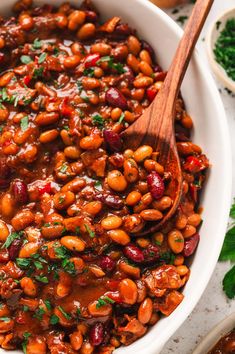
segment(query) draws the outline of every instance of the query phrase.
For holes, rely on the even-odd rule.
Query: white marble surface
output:
[[[211,328],[228,315],[235,310],[235,300],[228,300],[225,296],[222,290],[222,280],[224,275],[230,267],[229,262],[217,263],[216,268],[207,288],[193,312],[185,322],[173,336],[166,345],[161,354],[191,354],[196,345],[208,332]],[[225,108],[227,114],[227,118],[230,129],[232,144],[234,173],[233,177],[234,181],[233,188],[233,195],[235,198],[235,112],[235,95],[230,94],[217,82]],[[235,0],[215,0],[214,4],[205,26],[198,44],[199,49],[202,55],[205,56],[205,62],[207,63],[205,44],[204,40],[207,32],[210,25],[222,11],[230,8],[235,7]],[[167,12],[172,18],[176,19],[180,16],[189,15],[193,5],[189,5],[184,7],[179,7],[179,12],[172,14],[172,9]]]

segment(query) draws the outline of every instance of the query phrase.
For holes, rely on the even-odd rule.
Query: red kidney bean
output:
[[[164,183],[160,175],[155,171],[152,171],[147,177],[147,181],[149,188],[151,194],[154,199],[160,199],[164,194],[165,188]]]
[[[132,70],[129,66],[125,65],[123,68],[125,71],[125,73],[120,76],[121,80],[125,79],[128,80],[129,83],[133,83],[133,82],[135,78],[134,74]]]
[[[97,22],[98,18],[98,17],[97,13],[93,11],[87,10],[86,12],[85,10],[86,17],[86,21],[89,22]]]
[[[129,259],[134,262],[136,263],[140,263],[144,262],[144,255],[141,249],[134,245],[135,244],[130,244],[126,246],[125,246],[123,250],[124,255]]]
[[[114,152],[118,152],[121,150],[122,146],[122,142],[120,137],[117,133],[110,129],[107,129],[103,131],[103,135],[104,139],[107,144],[109,149]]]
[[[185,239],[183,254],[184,257],[188,257],[192,255],[195,251],[198,245],[200,239],[200,235],[197,233],[192,236],[192,237]]]
[[[181,125],[177,123],[175,125],[175,132],[176,140],[181,141],[189,141],[190,136],[190,132],[189,130],[185,128]]]
[[[84,62],[85,66],[85,68],[88,68],[96,66],[97,62],[100,58],[101,57],[99,53],[94,53],[96,54],[91,54],[87,56],[86,57]]]
[[[118,107],[122,109],[122,110],[126,110],[127,108],[127,103],[126,99],[122,93],[117,89],[113,87],[111,88],[109,88],[106,92],[106,97],[105,95],[106,100],[110,105],[114,107]]]
[[[12,184],[12,189],[15,200],[19,203],[25,204],[28,200],[28,197],[27,186],[23,181],[19,180],[14,180]]]
[[[1,52],[0,53],[0,63],[3,63],[5,59],[5,54]]]
[[[161,66],[157,64],[157,65],[154,66],[154,72],[157,73],[162,73],[163,70],[162,70]]]
[[[105,271],[111,272],[115,267],[115,262],[108,256],[103,256],[101,259],[100,264],[101,268]]]
[[[130,27],[129,26],[128,24],[118,24],[116,27],[115,31],[116,33],[121,35],[123,36],[127,36],[131,34],[134,34],[135,31]]]
[[[14,261],[17,257],[19,253],[20,249],[22,245],[23,240],[21,239],[15,239],[11,244],[8,249],[9,255],[10,260]]]
[[[102,192],[104,193],[97,193],[94,197],[95,199],[100,201],[110,208],[117,209],[117,210],[122,209],[124,205],[123,201],[119,196]]]
[[[189,188],[190,195],[192,199],[195,203],[198,201],[198,191],[200,188],[195,185],[196,184],[190,183]]]
[[[160,258],[159,249],[158,247],[151,244],[147,246],[147,248],[143,250],[144,260],[146,262],[152,262],[158,260]]]
[[[155,53],[152,47],[147,41],[143,40],[141,41],[142,47],[142,49],[144,49],[148,51],[153,61],[154,59],[155,61]]]
[[[91,328],[89,335],[90,341],[93,346],[98,346],[103,342],[104,338],[104,328],[102,323],[98,322]]]

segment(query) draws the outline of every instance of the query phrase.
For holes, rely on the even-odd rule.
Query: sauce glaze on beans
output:
[[[122,344],[128,345],[140,337],[164,315],[169,316],[184,298],[180,291],[187,281],[190,273],[186,259],[194,253],[199,241],[198,228],[202,220],[198,209],[198,194],[205,178],[208,160],[199,147],[190,141],[190,131],[193,125],[192,120],[186,112],[181,97],[177,102],[175,122],[176,138],[184,176],[182,199],[175,217],[159,231],[145,238],[137,235],[145,226],[160,221],[172,204],[168,183],[171,177],[158,162],[158,153],[149,146],[141,146],[135,151],[122,149],[121,132],[138,118],[155,97],[166,75],[157,63],[153,50],[147,42],[139,39],[133,29],[117,16],[100,25],[99,15],[88,0],[75,10],[68,2],[56,9],[49,4],[34,8],[30,0],[20,0],[14,5],[15,17],[0,20],[0,57],[1,65],[0,88],[0,215],[0,346],[5,349],[23,348],[25,352],[32,354],[39,353],[110,353]]]

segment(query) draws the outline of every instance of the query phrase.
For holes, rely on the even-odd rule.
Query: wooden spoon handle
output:
[[[171,114],[172,110],[174,110],[175,105],[175,101],[178,95],[180,87],[186,71],[194,49],[196,43],[206,19],[214,0],[197,0],[192,13],[188,22],[185,29],[184,34],[180,42],[177,50],[163,85],[159,93],[159,96],[164,97],[165,103],[165,110]],[[159,98],[158,95],[153,104],[154,106]],[[174,114],[172,114],[172,118],[174,119]]]

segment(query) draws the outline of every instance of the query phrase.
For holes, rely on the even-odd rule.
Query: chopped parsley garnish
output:
[[[90,237],[93,238],[95,237],[95,232],[92,230],[90,228],[87,224],[84,224],[86,230]]]
[[[125,115],[126,114],[122,113],[118,121],[119,124],[121,124],[125,117]]]
[[[27,354],[27,350],[26,346],[28,342],[28,339],[31,335],[32,334],[28,332],[24,332],[23,336],[25,340],[22,342],[22,347],[24,354]]]
[[[26,312],[30,311],[29,310],[29,307],[26,305],[23,306],[23,311]]]
[[[42,67],[34,69],[33,76],[34,79],[36,79],[43,76],[44,69],[45,68]]]
[[[234,81],[235,81],[235,18],[230,18],[232,19],[228,19],[223,30],[221,32],[215,44],[214,53],[216,61],[221,65],[226,72],[229,77]]]
[[[114,58],[111,56],[106,56],[102,57],[98,62],[97,60],[97,64],[104,62],[107,62],[109,67],[110,68],[116,70],[119,74],[123,74],[125,71],[123,65],[120,63],[116,63],[114,62]]]
[[[61,306],[58,306],[58,308],[66,319],[70,320],[72,318],[71,315],[70,315],[66,312],[64,310]]]
[[[92,116],[92,121],[93,125],[97,126],[100,129],[104,127],[105,122],[103,118],[100,114],[96,114]]]
[[[50,318],[50,323],[51,325],[55,325],[59,323],[59,320],[58,315],[57,317],[54,313]]]
[[[47,52],[46,54],[45,52],[41,54],[38,59],[38,63],[41,64],[44,62],[47,56]]]
[[[62,266],[65,271],[70,274],[74,276],[75,274],[76,276],[76,271],[74,263],[72,262],[68,259],[63,259],[61,263]]]
[[[4,248],[8,248],[12,243],[15,239],[20,239],[24,234],[24,232],[22,231],[18,232],[19,233],[15,232],[12,232],[7,238],[5,242],[1,247],[2,249]]]
[[[40,49],[41,48],[43,44],[42,41],[37,38],[36,38],[33,43],[33,45],[32,45],[34,49]]]
[[[79,308],[77,308],[77,312],[76,310],[78,316],[81,315],[81,309]]]
[[[28,64],[33,61],[31,57],[26,55],[22,55],[20,58],[21,62],[24,64]]]
[[[84,70],[83,74],[86,76],[90,77],[94,77],[94,68],[88,68]]]
[[[23,131],[27,130],[29,122],[29,118],[30,117],[26,116],[22,118],[20,122],[20,126],[22,131]]]
[[[11,319],[9,317],[3,316],[4,317],[0,317],[0,321],[7,322],[9,322]]]
[[[18,267],[23,268],[28,268],[30,266],[31,260],[32,259],[26,258],[16,258],[16,263]]]
[[[44,302],[46,306],[46,308],[50,311],[52,308],[50,301],[51,300],[45,300]]]
[[[64,196],[60,196],[59,199],[59,204],[63,204],[65,200],[65,197]]]
[[[59,171],[64,174],[65,174],[68,168],[68,165],[64,164],[60,167]]]
[[[108,304],[114,304],[115,302],[115,301],[107,296],[104,296],[100,298],[97,301],[96,308],[98,309]]]
[[[45,276],[37,276],[36,274],[35,278],[36,280],[45,284],[47,284],[49,281],[47,277]]]
[[[37,320],[42,320],[42,316],[45,314],[45,310],[41,307],[40,307],[35,311],[35,315],[34,313],[33,317],[39,319]]]

